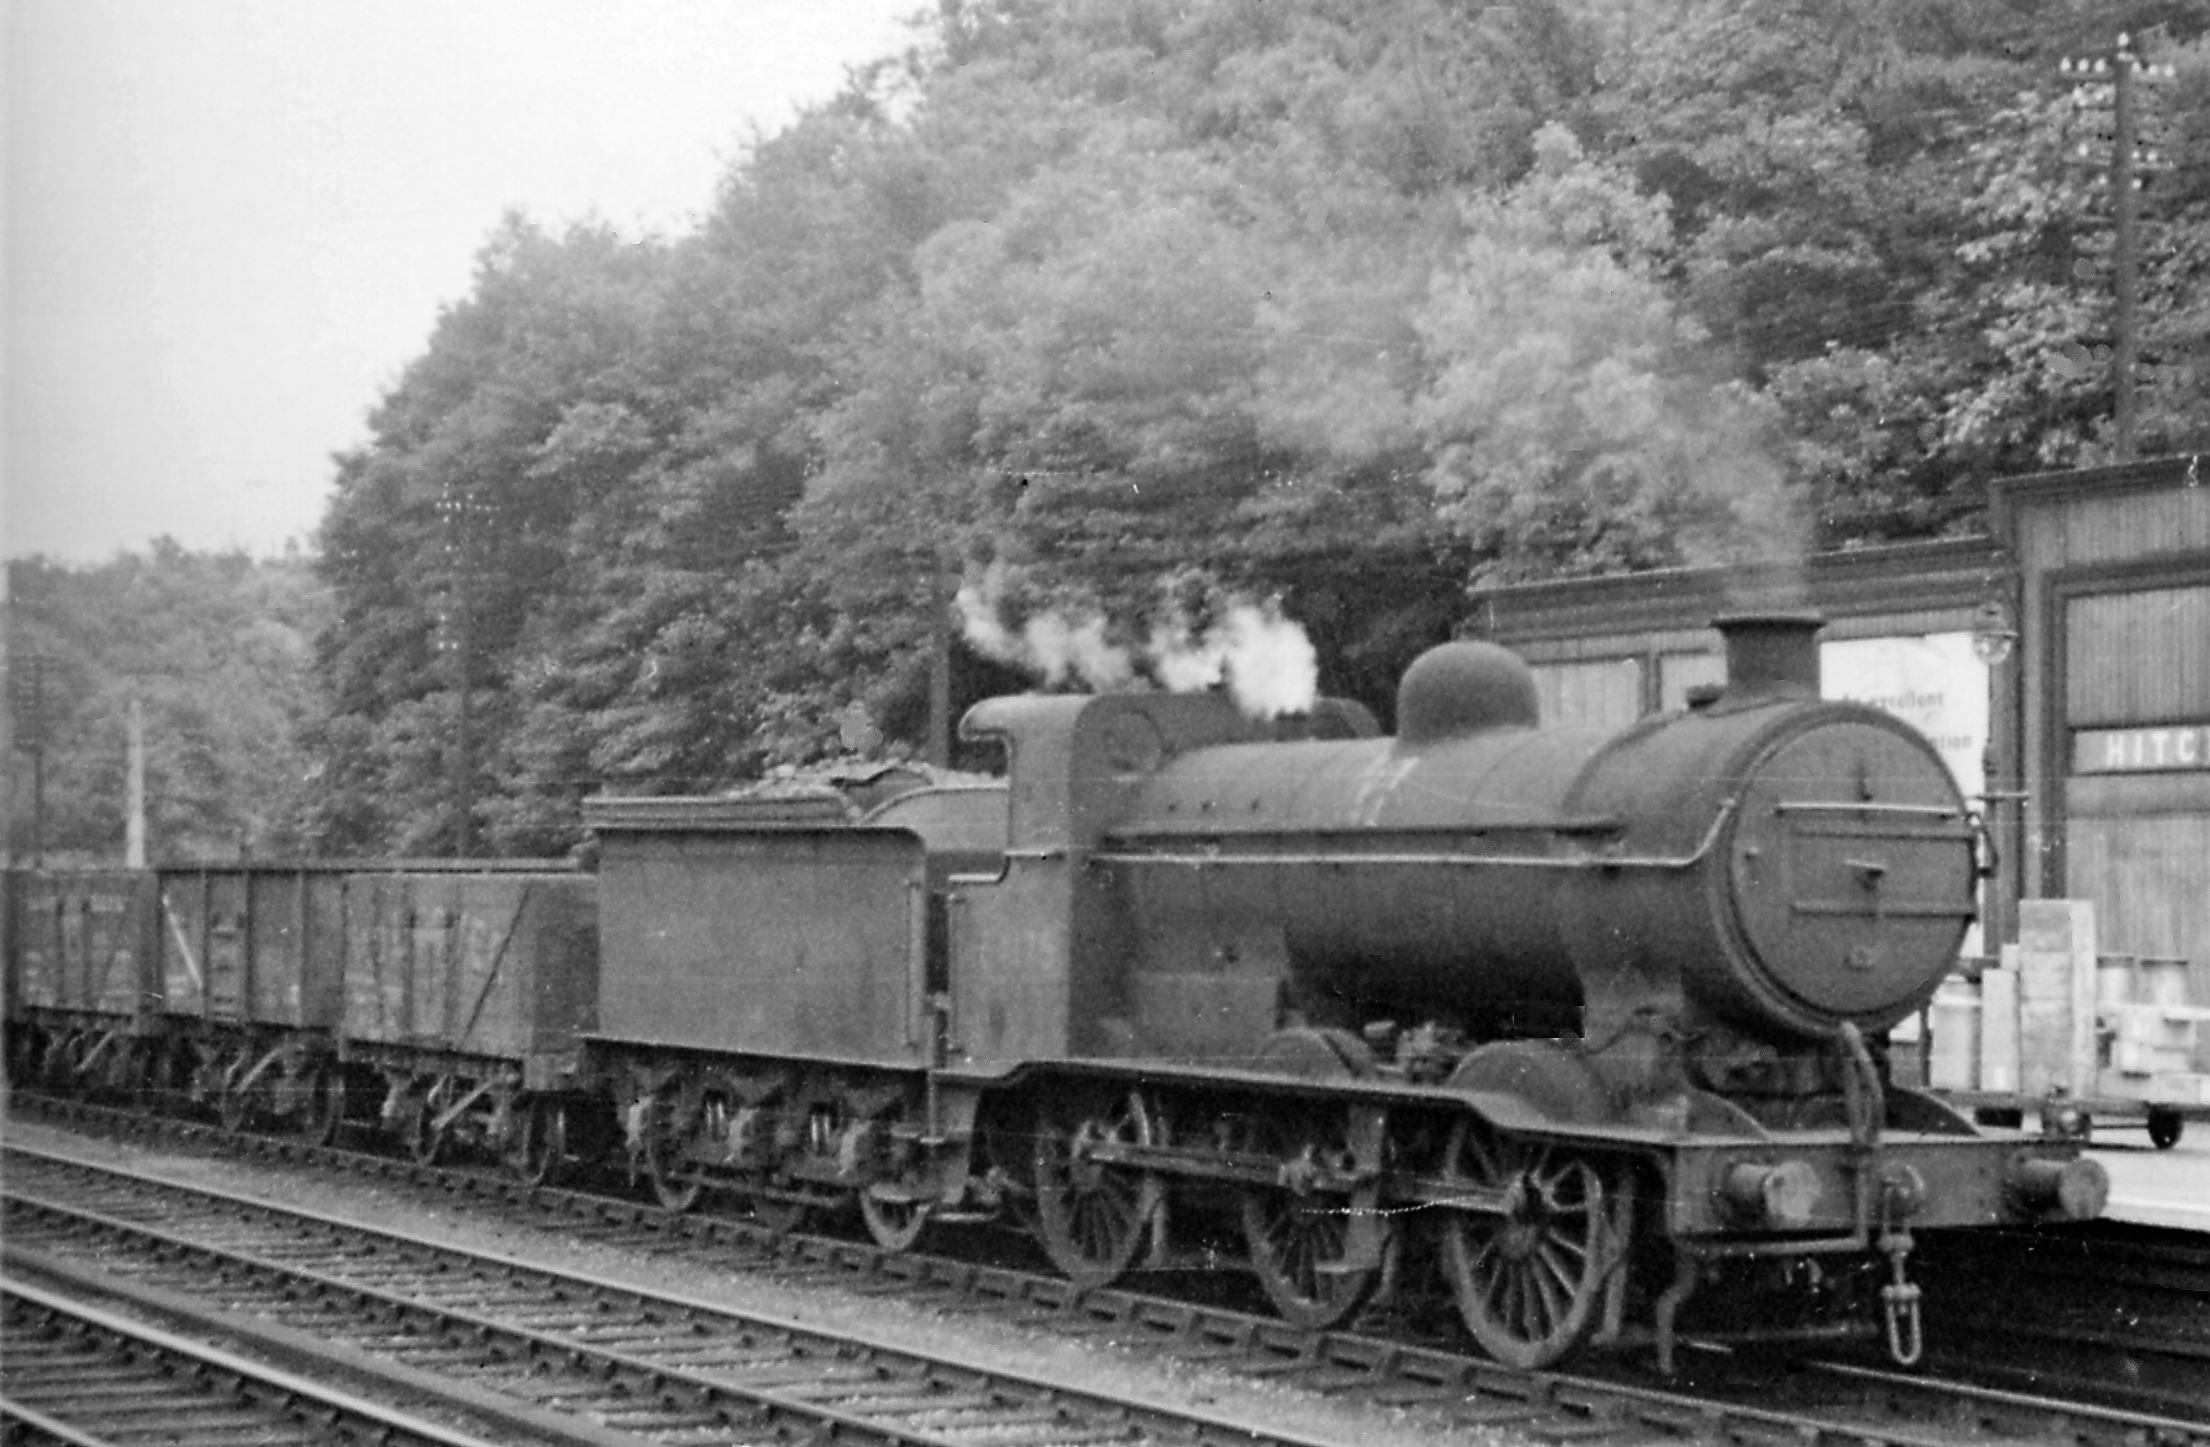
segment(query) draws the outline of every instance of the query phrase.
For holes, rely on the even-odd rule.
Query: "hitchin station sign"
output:
[[[2078,774],[2210,770],[2210,721],[2122,728],[2076,730],[2073,735],[2072,773]]]

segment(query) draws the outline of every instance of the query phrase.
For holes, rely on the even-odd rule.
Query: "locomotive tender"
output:
[[[49,876],[15,881],[9,1005],[11,1067],[52,1081],[187,1082],[229,1112],[325,1132],[368,1098],[420,1155],[473,1137],[535,1179],[602,1150],[629,1163],[671,1208],[724,1192],[775,1222],[854,1202],[877,1240],[901,1250],[933,1219],[1024,1216],[1059,1269],[1089,1285],[1233,1233],[1276,1308],[1305,1325],[1345,1321],[1412,1264],[1439,1272],[1479,1344],[1508,1363],[1546,1366],[1586,1343],[1652,1339],[1669,1367],[1676,1315],[1701,1281],[1874,1283],[1842,1309],[1882,1320],[1894,1355],[1918,1355],[1917,1290],[1904,1276],[1912,1229],[2093,1217],[2108,1183],[2073,1143],[1987,1132],[1886,1075],[1885,1032],[1931,996],[1974,913],[1978,826],[1928,743],[1885,713],[1818,699],[1814,617],[1725,618],[1728,684],[1617,734],[1542,728],[1526,666],[1491,644],[1445,644],[1406,672],[1392,739],[1358,706],[1325,700],[1307,716],[1258,723],[1215,694],[997,698],[968,713],[963,736],[1005,745],[1005,779],[940,785],[891,769],[844,787],[705,799],[596,799],[585,806],[604,853],[597,874],[349,868],[321,909],[282,903],[280,871],[241,866],[232,909],[173,907],[184,871],[102,879],[135,899],[143,1003],[115,1018],[116,991],[62,965],[89,952],[91,908]],[[181,967],[155,969],[197,922],[297,986],[270,1022],[236,989],[235,1018],[169,1021]]]

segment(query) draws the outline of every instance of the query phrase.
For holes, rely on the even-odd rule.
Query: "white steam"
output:
[[[1276,603],[1230,599],[1214,621],[1199,629],[1178,607],[1166,606],[1152,622],[1144,648],[1132,649],[1109,642],[1107,620],[1096,612],[1034,614],[1015,630],[1003,621],[1007,570],[995,561],[979,578],[969,577],[956,596],[968,643],[987,656],[1035,674],[1052,687],[1074,680],[1097,692],[1155,685],[1177,693],[1224,687],[1241,712],[1256,719],[1309,711],[1317,697],[1317,654],[1301,627],[1282,615]]]

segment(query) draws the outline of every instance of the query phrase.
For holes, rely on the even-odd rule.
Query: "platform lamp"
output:
[[[1978,606],[1972,617],[1970,630],[1974,653],[1983,662],[1992,667],[2002,664],[2011,656],[2019,636],[2007,606],[2001,600],[1989,599]]]

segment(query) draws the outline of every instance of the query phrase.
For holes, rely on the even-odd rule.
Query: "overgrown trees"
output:
[[[218,859],[295,854],[307,845],[306,813],[320,764],[300,743],[319,711],[310,666],[311,640],[328,620],[327,596],[302,557],[258,562],[241,554],[196,554],[164,538],[144,554],[122,554],[104,564],[73,567],[42,558],[18,560],[9,567],[9,669],[17,732],[9,851],[17,859],[120,864],[125,851],[129,709],[136,702],[144,718],[148,851],[153,858]],[[33,799],[31,744],[42,747],[43,801]],[[39,676],[43,720],[29,717],[32,677]]]
[[[555,235],[512,221],[341,470],[323,561],[342,613],[318,654],[333,706],[319,735],[318,837],[343,848],[560,848],[589,789],[709,789],[843,748],[855,706],[898,748],[921,740],[932,629],[952,585],[989,616],[953,660],[959,702],[1008,682],[983,649],[1027,636],[1081,638],[1141,660],[1159,639],[1263,602],[1308,628],[1325,684],[1380,704],[1409,654],[1449,630],[1469,580],[1595,571],[1959,532],[1977,526],[1987,476],[2109,455],[2107,219],[2077,158],[2083,123],[2055,61],[2144,25],[2143,50],[2176,65],[2142,306],[2159,387],[2143,410],[2143,445],[2175,448],[2210,428],[2197,385],[2205,314],[2204,51],[2188,7],[2135,1],[1542,0],[1510,7],[1330,0],[971,0],[944,6],[911,54],[858,72],[845,93],[739,159],[696,233],[634,246],[592,225]]]

